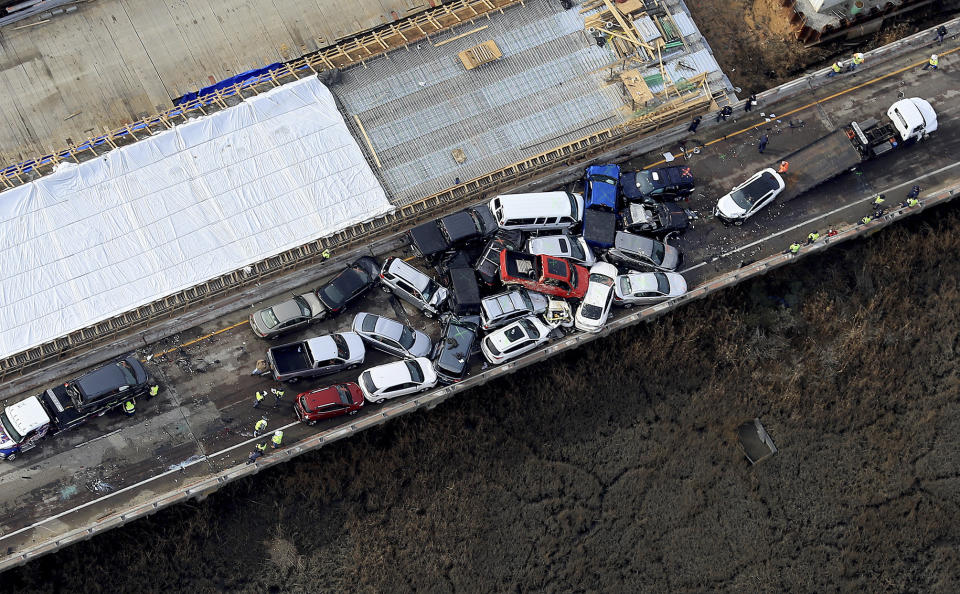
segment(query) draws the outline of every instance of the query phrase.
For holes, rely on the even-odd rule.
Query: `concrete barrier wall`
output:
[[[622,316],[612,321],[598,334],[576,333],[548,344],[543,348],[513,361],[491,368],[452,386],[447,386],[413,398],[385,405],[380,413],[324,431],[284,449],[272,452],[253,464],[237,466],[158,495],[149,502],[141,503],[99,519],[81,528],[50,538],[41,544],[9,555],[0,561],[0,571],[23,564],[43,555],[146,516],[171,505],[192,499],[201,500],[230,482],[253,475],[261,470],[287,461],[294,457],[348,437],[369,428],[378,426],[394,418],[422,409],[431,409],[452,396],[547,359],[562,351],[570,350],[639,323],[651,321],[690,302],[756,277],[841,243],[870,234],[905,217],[914,215],[951,200],[960,194],[960,184],[939,191],[925,199],[920,206],[913,208],[898,208],[866,225],[850,225],[831,237],[824,237],[812,244],[802,247],[798,254],[777,254],[709,280],[691,290],[684,296]],[[256,440],[249,440],[231,449],[246,446]]]

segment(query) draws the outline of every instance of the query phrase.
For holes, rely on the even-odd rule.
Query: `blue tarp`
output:
[[[211,93],[219,89],[227,88],[245,80],[257,77],[284,66],[282,63],[275,63],[270,65],[256,69],[249,70],[218,82],[212,85],[202,88],[197,92],[187,93],[174,101],[174,105],[180,105]]]

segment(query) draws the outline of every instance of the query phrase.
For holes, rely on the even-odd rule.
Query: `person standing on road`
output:
[[[153,397],[157,396],[159,392],[159,385],[152,385],[149,390],[149,393],[148,400]]]
[[[330,259],[332,254],[328,248],[323,248],[325,249],[321,252],[321,256],[324,261],[325,261]]]
[[[948,32],[945,26],[941,24],[938,28],[936,32],[936,39],[938,45],[942,45],[943,40],[947,33]]]
[[[702,116],[698,115],[693,119],[688,128],[688,132],[695,133],[702,120]]]
[[[722,108],[718,113],[717,117],[716,122],[720,122],[721,120],[726,121],[729,116],[732,115],[733,111],[731,106],[727,105]]]
[[[267,426],[267,419],[265,416],[256,422],[254,430],[254,437],[257,437],[264,432]]]
[[[918,185],[914,185],[911,189],[909,193],[907,194],[907,198],[918,198],[919,194],[921,191],[921,187]]]
[[[872,203],[874,210],[874,216],[877,217],[882,215],[884,210],[883,204],[885,201],[885,196],[886,195],[882,194],[877,195]]]
[[[255,403],[253,406],[254,409],[258,409],[261,405],[263,401],[265,396],[265,392],[258,390],[255,394]]]
[[[768,143],[768,134],[762,134],[758,144],[758,153],[763,154],[766,147]]]
[[[135,412],[135,399],[130,399],[123,402],[122,409],[125,415],[130,417],[134,416]]]
[[[279,389],[275,388],[271,388],[271,391],[275,397],[275,401],[274,408],[277,408],[280,404],[281,400],[285,393],[285,391],[281,388]]]
[[[814,232],[809,233],[807,237],[807,244],[809,245],[814,243],[820,238],[820,234],[816,231],[812,231]]]
[[[842,61],[835,61],[831,66],[831,71],[827,73],[827,77],[832,77],[842,72]]]
[[[264,455],[266,450],[267,446],[266,442],[261,442],[256,444],[255,449],[250,455],[247,464],[253,463],[260,457]]]
[[[747,101],[745,102],[744,109],[745,112],[750,112],[757,103],[757,98],[756,94],[751,94]]]
[[[801,248],[801,244],[797,242],[793,242],[785,253],[789,253],[793,255],[794,255],[798,254]]]
[[[932,54],[927,64],[925,64],[922,70],[926,70],[931,68],[935,71],[938,70],[938,54]]]
[[[271,440],[271,446],[273,450],[281,446],[283,435],[283,431],[279,429],[275,431]]]
[[[782,174],[787,173],[789,169],[789,162],[785,160],[784,160],[782,161],[781,161],[777,170],[777,173]]]
[[[873,219],[874,218],[868,215],[863,217],[862,218],[858,223],[862,225],[870,223]]]

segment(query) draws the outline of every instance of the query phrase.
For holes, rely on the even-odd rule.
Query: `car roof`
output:
[[[625,275],[629,280],[631,287],[631,294],[642,292],[648,292],[657,291],[659,286],[655,275],[657,273],[650,272],[646,273],[633,273]]]
[[[331,359],[338,356],[338,351],[336,343],[332,335],[325,335],[311,338],[306,341],[312,357],[314,361],[318,361],[327,359]]]
[[[472,216],[467,211],[461,211],[444,217],[440,219],[440,224],[446,231],[449,239],[455,242],[469,237],[478,235],[480,232]]]
[[[489,318],[495,318],[505,313],[527,308],[519,290],[515,290],[482,299],[482,307],[487,311]]]
[[[437,221],[433,220],[415,227],[408,232],[412,241],[423,254],[428,255],[435,254],[446,250],[450,247],[448,242],[440,230]]]
[[[659,168],[654,171],[661,179],[660,181],[652,180],[662,186],[668,184],[691,183],[695,180],[690,167],[684,166],[668,166]]]
[[[551,236],[541,236],[531,238],[528,242],[528,248],[531,252],[538,251],[542,253],[555,254],[553,255],[568,254],[571,252],[569,244],[573,239],[565,235],[553,235]],[[566,249],[562,248],[565,244]]]
[[[528,340],[530,337],[522,322],[526,320],[533,322],[528,316],[515,321],[503,327],[492,332],[488,336],[488,340],[493,343],[494,347],[501,351],[520,340]],[[522,332],[522,337],[517,337],[516,340],[511,340],[507,333],[516,333],[511,331],[518,327]]]
[[[377,316],[377,320],[374,331],[378,335],[397,340],[401,338],[404,326],[401,322],[381,316]],[[367,314],[371,316],[376,314]]]
[[[47,414],[42,405],[39,398],[33,397],[16,403],[7,407],[5,411],[16,431],[24,435],[49,423],[50,419]],[[0,425],[0,433],[2,433],[2,425]]]
[[[301,309],[295,300],[291,298],[272,306],[273,313],[280,323],[283,323],[301,315]]]
[[[380,389],[390,385],[412,381],[412,378],[406,364],[407,360],[401,360],[373,367],[367,370],[375,386]]]
[[[637,253],[650,254],[655,240],[642,236],[621,231],[616,232],[615,248]]]
[[[429,286],[432,279],[424,273],[401,259],[396,257],[389,261],[388,271],[400,277],[409,282],[419,291],[425,291]]]
[[[127,384],[125,375],[118,366],[121,361],[115,361],[88,373],[76,380],[76,383],[85,397],[93,398]],[[142,365],[132,356],[124,360],[132,366],[131,372],[136,378],[139,374],[137,368],[142,369]]]
[[[741,192],[753,200],[759,199],[765,195],[770,191],[779,189],[781,185],[780,179],[775,174],[773,170],[768,168],[756,173],[739,188]]]
[[[564,280],[569,279],[571,272],[571,266],[566,260],[548,256],[542,256],[546,264],[543,271],[543,277]]]
[[[569,216],[576,214],[578,219],[582,213],[578,211],[582,208],[583,200],[581,194],[569,194],[563,191],[499,195],[491,201],[500,201],[503,219],[550,217]],[[577,203],[578,212],[572,214],[570,196],[572,195]]]

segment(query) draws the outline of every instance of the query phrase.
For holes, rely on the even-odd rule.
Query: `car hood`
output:
[[[665,244],[665,250],[663,262],[660,266],[668,270],[675,270],[679,264],[680,252],[675,247]]]
[[[359,334],[352,332],[343,332],[341,335],[347,344],[349,352],[348,356],[350,361],[362,361],[365,357],[365,346]]]
[[[686,293],[688,287],[687,286],[686,279],[679,273],[669,274],[670,284],[670,296],[674,297],[682,295]]]
[[[746,214],[746,210],[736,204],[736,203],[729,194],[722,197],[718,202],[716,208],[716,212],[724,217],[733,219],[742,217]]]
[[[432,349],[432,342],[429,337],[421,332],[417,331],[414,334],[415,342],[409,350],[410,354],[414,357],[428,357]]]

